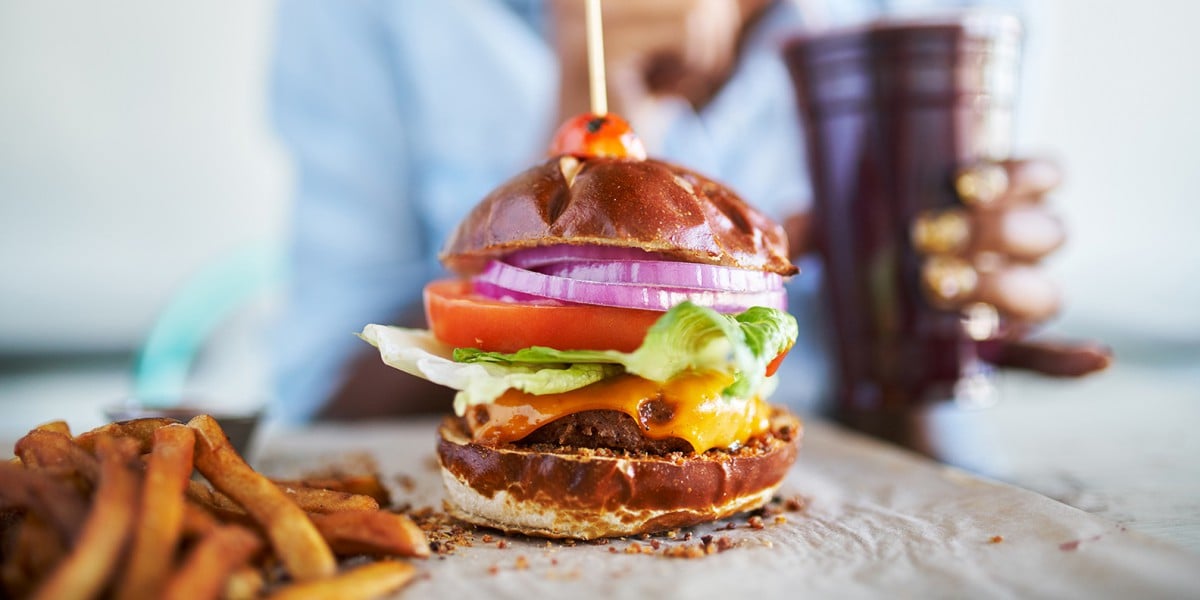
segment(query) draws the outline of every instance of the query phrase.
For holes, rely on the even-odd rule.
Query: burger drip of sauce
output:
[[[656,440],[674,438],[686,440],[698,454],[714,448],[734,449],[769,429],[771,409],[761,398],[733,399],[723,397],[721,393],[732,381],[728,375],[707,373],[683,375],[661,384],[628,374],[615,377],[563,394],[536,395],[510,390],[492,403],[475,407],[467,413],[468,425],[476,442],[491,446],[519,441],[544,426],[564,416],[585,411],[610,410],[621,412],[634,419],[645,437]]]

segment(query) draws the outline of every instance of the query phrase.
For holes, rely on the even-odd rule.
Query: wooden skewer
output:
[[[603,40],[603,32],[600,0],[587,0],[586,9],[586,27],[589,75],[591,113],[604,116],[607,112],[607,100]]]

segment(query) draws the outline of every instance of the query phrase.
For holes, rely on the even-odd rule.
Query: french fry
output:
[[[129,464],[136,454],[136,443],[100,434],[95,441],[96,452],[100,462],[100,476],[94,496],[92,509],[71,552],[39,586],[33,598],[49,600],[63,598],[90,598],[98,595],[114,572],[133,526],[138,492],[138,474],[129,468]]]
[[[3,496],[0,496],[0,557],[2,557],[4,552],[4,547],[3,543],[9,531],[20,524],[24,517],[24,511],[15,505],[9,506]]]
[[[424,533],[408,517],[378,510],[391,500],[378,475],[369,467],[352,476],[333,470],[294,480],[269,480],[245,464],[214,419],[201,415],[184,425],[167,418],[142,419],[109,424],[72,438],[65,421],[41,424],[16,443],[14,459],[0,462],[0,597],[89,598],[104,594],[123,600],[141,597],[254,599],[284,579],[290,582],[277,597],[322,598],[372,597],[394,591],[409,581],[415,569],[407,563],[389,562],[368,564],[339,574],[334,554],[423,557],[431,554]],[[192,468],[202,473],[211,485],[191,480]],[[189,550],[182,561],[175,563],[181,547]]]
[[[369,496],[335,491],[275,484],[284,494],[306,512],[324,514],[348,511],[370,511],[380,509],[377,501]],[[199,482],[193,482],[188,485],[187,496],[227,520],[242,520],[244,512],[237,502],[225,495]]]
[[[348,510],[339,512],[321,513],[309,512],[308,516],[336,555],[364,554],[413,556],[427,556],[429,551],[423,532],[405,516],[376,510]],[[223,520],[249,525],[257,525],[233,500],[199,482],[193,481],[188,484],[188,496],[192,507],[186,511],[200,513],[186,517],[195,524],[185,528],[190,530],[205,529],[215,525],[216,521],[208,512]]]
[[[164,417],[153,417],[110,423],[80,434],[75,440],[78,445],[90,452],[94,451],[95,440],[102,435],[108,435],[116,437],[132,438],[138,442],[138,451],[143,454],[151,451],[153,443],[153,432],[157,429],[170,424],[179,423],[177,420]]]
[[[231,573],[243,566],[262,549],[263,543],[253,531],[237,525],[222,525],[210,532],[194,547],[185,559],[181,567],[167,582],[161,597],[170,600],[215,599],[223,591],[226,579]]]
[[[230,498],[202,482],[193,480],[188,482],[185,493],[188,499],[197,505],[210,512],[221,520],[234,521],[245,524],[253,524],[254,522],[239,505]]]
[[[7,598],[11,597],[15,598],[27,596],[35,586],[36,582],[29,579],[19,561],[19,555],[13,554],[0,561],[0,588],[4,593],[1,597]],[[15,552],[20,548],[14,548]]]
[[[217,527],[220,523],[217,518],[202,506],[189,499],[184,504],[182,527],[183,534],[190,538],[197,538],[202,537]]]
[[[414,557],[429,557],[430,549],[426,537],[421,529],[405,515],[380,511],[355,511],[327,514],[311,514],[311,519],[336,554],[343,555],[355,555],[360,554]]]
[[[116,588],[115,597],[119,600],[135,600],[139,598],[157,598],[167,580],[170,561],[180,537],[184,510],[183,490],[187,485],[192,472],[194,441],[193,430],[180,424],[172,424],[153,430],[153,445],[144,474],[139,515],[127,563]]]
[[[12,597],[25,597],[31,593],[40,579],[50,572],[66,553],[66,545],[52,528],[35,515],[29,514],[16,527],[11,550],[0,570],[0,579],[3,583],[3,587]]]
[[[366,474],[324,477],[309,477],[292,480],[272,480],[282,487],[299,487],[319,489],[369,496],[375,500],[381,506],[387,506],[391,504],[390,494],[379,478],[377,474]]]
[[[241,505],[257,522],[270,540],[275,552],[291,575],[298,581],[307,581],[331,576],[337,571],[333,553],[304,511],[282,491],[265,477],[251,469],[230,445],[226,436],[214,419],[205,415],[192,418],[188,425],[196,431],[195,466],[215,487]]]
[[[45,431],[63,434],[70,438],[72,435],[68,424],[62,420],[57,420],[41,424],[34,429],[40,431]]]
[[[59,432],[35,429],[19,440],[15,446],[15,453],[24,465],[32,469],[44,470],[57,475],[77,476],[90,485],[95,483],[99,474],[99,467],[96,458],[75,443],[69,436]]]
[[[48,473],[27,469],[15,463],[0,463],[0,504],[18,507],[38,515],[58,533],[60,540],[69,544],[82,528],[87,511],[87,505],[74,487],[52,478]]]
[[[415,569],[411,564],[397,561],[382,561],[356,567],[336,576],[314,581],[297,583],[283,588],[269,597],[273,600],[346,600],[374,598],[394,592],[409,582],[413,577]]]
[[[251,600],[259,597],[265,585],[263,575],[257,568],[250,566],[244,566],[231,573],[224,586],[221,596],[223,600]]]
[[[32,587],[32,584],[26,581],[24,574],[17,563],[15,557],[10,557],[0,561],[0,588],[4,593],[3,598],[11,598],[24,597]]]
[[[348,511],[377,511],[380,507],[379,503],[370,496],[331,490],[289,485],[277,485],[282,491],[306,512],[325,514]]]

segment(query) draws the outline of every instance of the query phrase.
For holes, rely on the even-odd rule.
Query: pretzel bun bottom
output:
[[[450,514],[460,520],[509,532],[541,537],[587,539],[635,535],[700,524],[760,507],[770,500],[797,456],[801,429],[799,420],[782,410],[773,417],[771,431],[750,441],[738,451],[711,451],[701,454],[638,455],[580,448],[523,447],[516,445],[490,447],[472,442],[457,419],[447,419],[439,429],[438,451]]]

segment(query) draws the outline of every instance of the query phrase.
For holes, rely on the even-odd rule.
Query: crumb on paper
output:
[[[409,493],[413,492],[416,487],[416,481],[411,475],[405,474],[399,474],[394,477],[394,481],[402,488],[404,492]]]
[[[491,543],[495,540],[494,539],[490,534],[484,534],[480,540],[484,543]]]
[[[491,575],[495,575],[499,573],[500,569],[499,565],[495,564],[494,564],[490,566],[489,566],[487,571]]]
[[[748,524],[752,529],[759,530],[763,529],[764,527],[763,519],[760,516],[756,515],[748,518]]]
[[[1102,536],[1100,535],[1095,535],[1085,539],[1079,539],[1073,540],[1059,544],[1059,549],[1062,551],[1068,552],[1077,550],[1083,542],[1094,542],[1100,540]]]
[[[782,515],[776,515],[774,519],[774,524],[779,525],[786,524],[788,521],[786,516]]]
[[[527,558],[523,555],[518,555],[515,560],[515,569],[520,570],[524,570],[529,568],[529,562]]]
[[[504,549],[508,548],[509,545],[506,540],[502,539],[498,541],[497,540],[496,547],[499,549]]]
[[[705,552],[700,546],[694,545],[675,545],[663,551],[663,556],[669,558],[700,558],[705,556]]]
[[[436,455],[431,454],[426,456],[423,462],[425,469],[434,472],[440,472],[441,468],[440,461]]]
[[[410,517],[425,534],[429,540],[431,552],[440,556],[454,553],[457,548],[473,546],[474,538],[474,526],[460,522],[444,512],[435,510],[431,507],[424,507],[407,511],[403,513]]]
[[[639,534],[634,536],[615,538],[602,538],[598,540],[585,540],[585,543],[598,544],[602,541],[611,541],[606,551],[611,554],[647,555],[665,558],[700,558],[751,545],[773,548],[775,544],[769,539],[752,537],[743,539],[738,536],[717,535],[720,531],[735,530],[739,527],[739,523],[730,523],[734,527],[723,526],[715,528],[712,533],[696,536],[691,531],[683,532],[673,530],[649,535]],[[751,527],[755,529],[765,529],[765,522],[761,519],[751,519]],[[551,565],[557,565],[558,561],[552,558]],[[569,540],[564,540],[563,545],[571,545]]]
[[[996,544],[1001,543],[1004,541],[1004,537],[1001,535],[995,535],[990,538],[989,542],[992,544]]]

